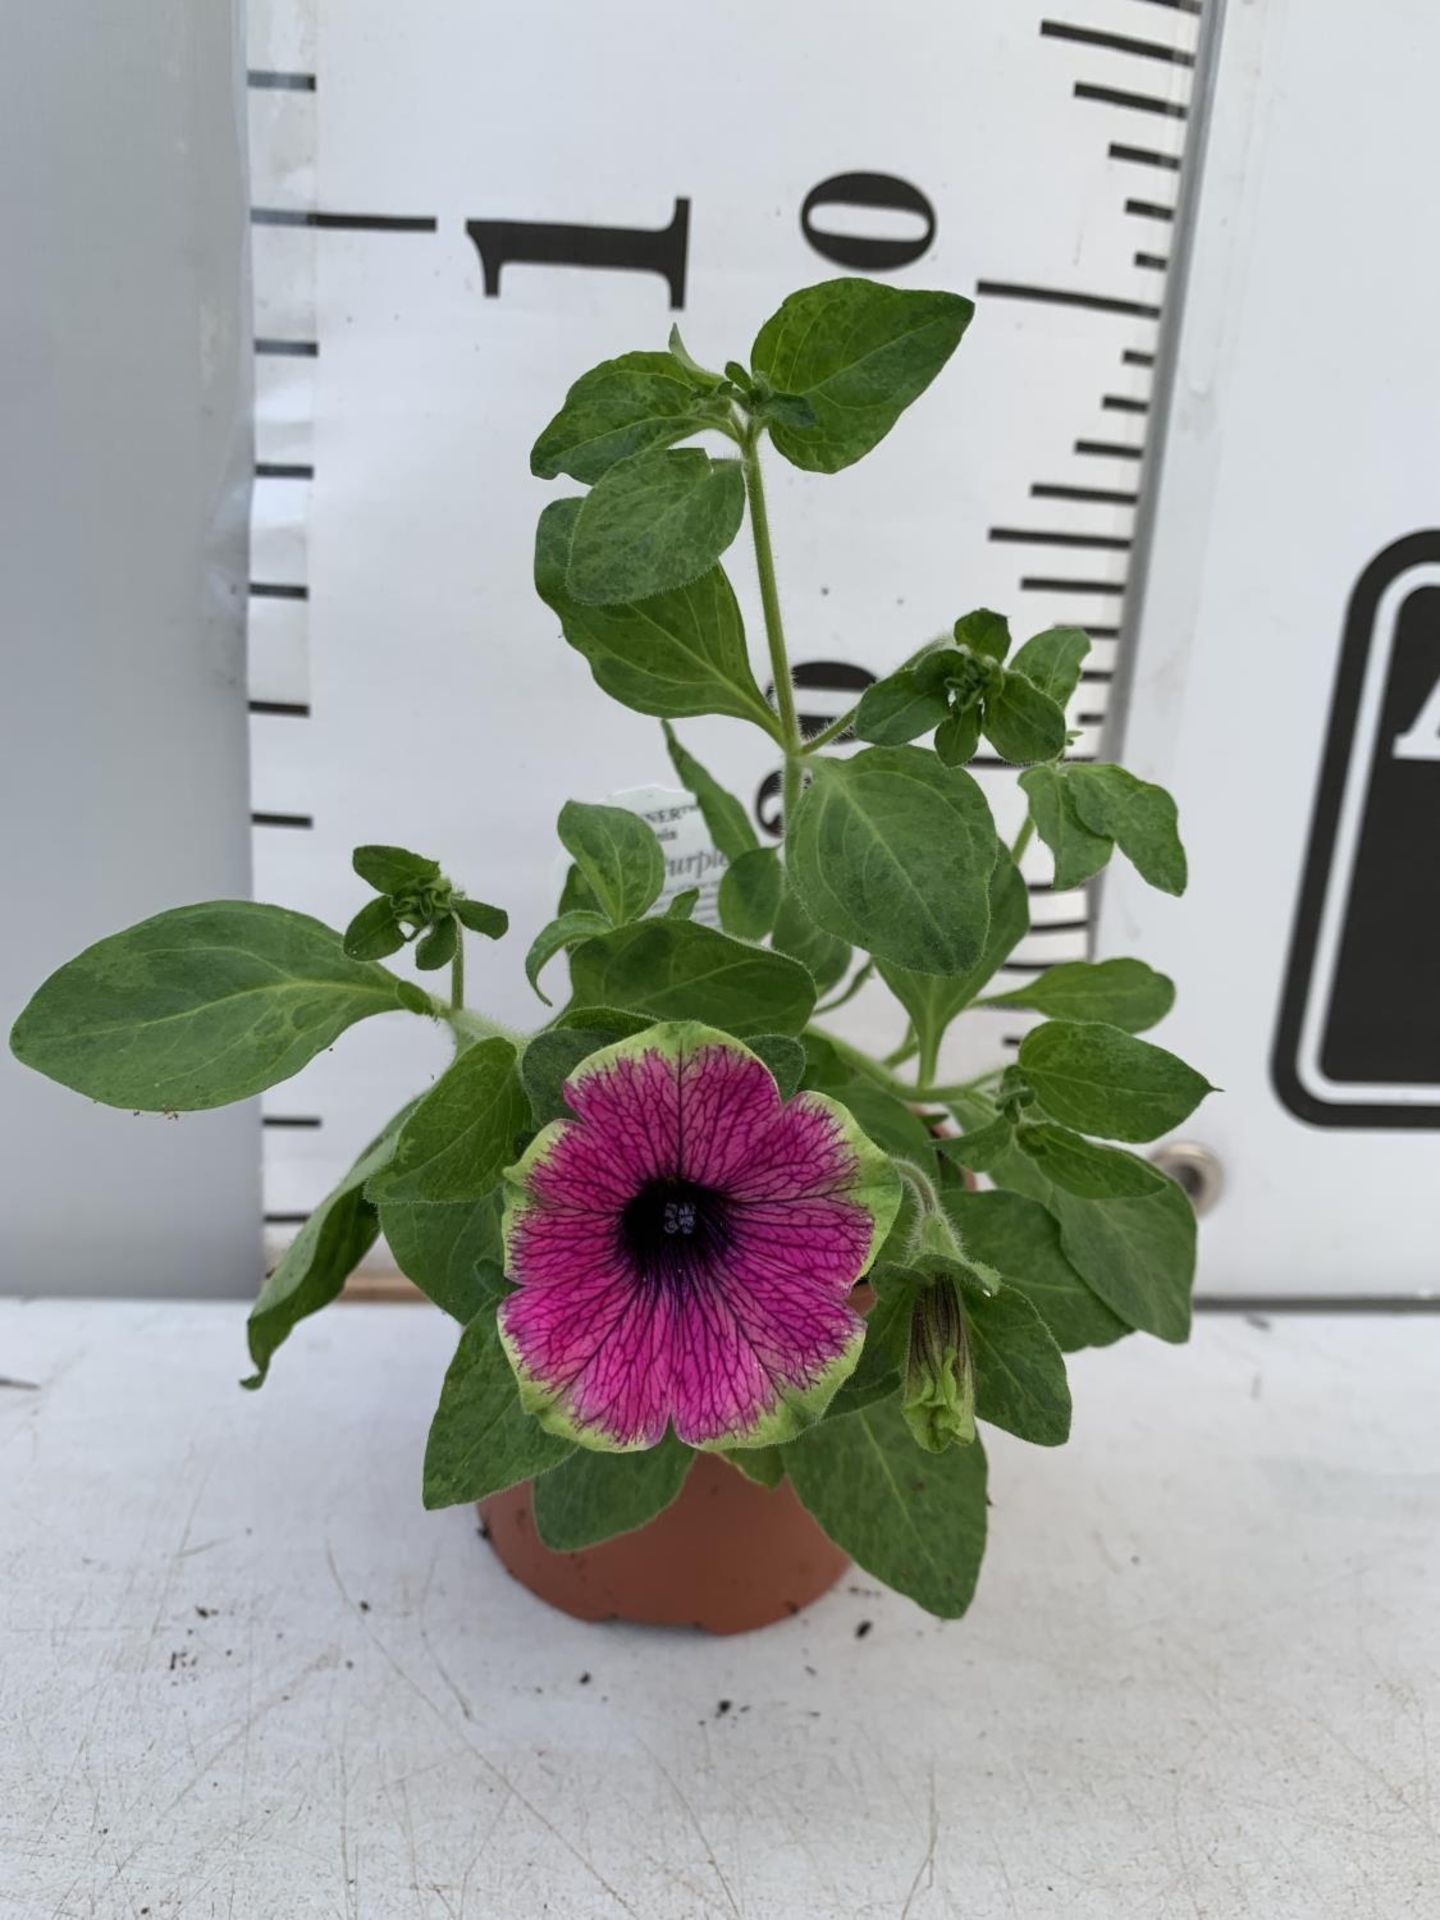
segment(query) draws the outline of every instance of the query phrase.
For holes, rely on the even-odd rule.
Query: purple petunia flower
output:
[[[507,1274],[518,1286],[500,1305],[499,1327],[526,1405],[546,1427],[591,1448],[628,1451],[657,1445],[669,1427],[689,1446],[719,1448],[781,1443],[817,1420],[858,1357],[864,1328],[846,1298],[894,1222],[900,1182],[888,1162],[840,1105],[813,1092],[784,1103],[768,1067],[738,1041],[694,1022],[661,1024],[588,1057],[565,1085],[566,1100],[579,1118],[547,1125],[509,1173],[504,1228]]]

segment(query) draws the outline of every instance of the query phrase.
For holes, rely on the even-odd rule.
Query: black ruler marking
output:
[[[253,225],[324,230],[434,233],[439,229],[436,217],[340,213],[323,211],[252,207],[250,216]]]
[[[262,1126],[266,1128],[315,1130],[322,1126],[322,1119],[318,1116],[284,1115],[264,1114],[262,1118]]]
[[[252,716],[280,717],[308,719],[312,715],[309,703],[274,701],[259,699],[249,699],[248,710]]]
[[[307,601],[309,596],[308,586],[297,583],[284,583],[251,581],[249,585],[249,593],[251,597],[292,601]]]
[[[1132,111],[1143,112],[1183,121],[1188,117],[1188,107],[1162,97],[1133,93],[1125,90],[1077,81],[1073,90],[1076,98],[1113,106]]]
[[[311,72],[251,69],[247,73],[247,87],[256,90],[274,90],[313,93],[317,90],[317,75]]]
[[[1127,348],[1122,352],[1122,362],[1127,365],[1153,369],[1156,361],[1155,353]]]
[[[1181,164],[1181,156],[1164,153],[1160,151],[1117,143],[1111,143],[1108,148],[1109,157],[1125,162],[1152,166],[1166,170],[1179,172]]]
[[[1022,576],[1019,585],[1021,591],[1040,592],[1054,592],[1087,596],[1124,596],[1126,581],[1110,582],[1064,577],[1036,576]]]
[[[250,817],[253,826],[304,830],[311,830],[314,825],[314,816],[305,814],[259,811],[252,811]]]
[[[1175,215],[1175,208],[1167,204],[1131,198],[1126,200],[1124,209],[1127,214],[1137,217],[1173,222]]]
[[[309,481],[314,479],[315,472],[314,465],[299,463],[256,462],[254,469],[255,478],[276,480]]]
[[[992,527],[988,531],[988,537],[991,542],[1121,551],[1129,550],[1133,542],[1127,537],[1084,533]]]
[[[1075,290],[1038,287],[1016,283],[981,280],[977,282],[977,294],[984,296],[1080,308],[1129,317],[1159,320],[1162,311],[1158,305]]]
[[[1116,395],[1107,394],[1102,397],[1101,405],[1103,410],[1122,412],[1141,415],[1149,413],[1149,401]]]
[[[1168,271],[1169,263],[1168,257],[1137,250],[1134,256],[1134,263],[1137,268],[1162,272]]]
[[[1073,451],[1079,455],[1140,461],[1143,457],[1143,446],[1134,446],[1118,443],[1082,439],[1073,442]]]
[[[1040,37],[1058,39],[1189,68],[1194,68],[1196,55],[1189,50],[1071,23],[1044,19],[1040,26]]]
[[[319,350],[318,342],[313,340],[287,339],[272,337],[257,337],[253,342],[255,354],[262,355],[307,358],[317,358]]]
[[[1139,499],[1138,493],[1133,492],[1049,483],[1032,483],[1029,491],[1032,497],[1129,506],[1137,506]]]

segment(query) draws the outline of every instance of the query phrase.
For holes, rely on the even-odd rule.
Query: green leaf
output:
[[[1002,757],[1016,764],[1052,760],[1064,750],[1067,734],[1064,710],[1016,670],[1002,670],[998,684],[987,692],[983,705],[983,731]]]
[[[394,894],[437,881],[442,876],[439,863],[402,848],[383,845],[367,845],[356,848],[352,855],[352,866],[357,875],[382,894]]]
[[[426,970],[435,970],[447,966],[453,961],[459,946],[460,937],[457,923],[452,914],[446,913],[418,942],[414,956],[417,967]]]
[[[452,911],[466,929],[493,940],[503,938],[509,928],[509,915],[505,910],[458,894],[452,901]]]
[[[557,915],[562,916],[571,911],[601,912],[600,903],[577,866],[572,861],[567,868],[557,908]]]
[[[805,908],[820,927],[895,965],[932,974],[958,974],[974,966],[984,950],[988,931],[988,889],[999,846],[988,806],[979,785],[964,771],[945,767],[932,752],[903,747],[867,749],[848,759],[817,758],[812,779],[788,825],[787,870]]]
[[[1148,1141],[1182,1123],[1211,1089],[1210,1083],[1171,1052],[1100,1022],[1055,1020],[1029,1031],[1019,1048],[1019,1064],[1041,1104],[1054,1119],[1082,1131],[1127,1141]]]
[[[715,460],[699,448],[639,452],[608,469],[582,501],[574,526],[565,583],[568,596],[585,605],[616,606],[685,587],[709,570],[735,538],[744,515],[745,491],[741,467],[735,459]]]
[[[728,409],[710,399],[672,352],[632,352],[604,362],[580,377],[569,389],[564,405],[538,438],[531,454],[531,472],[542,479],[565,473],[588,485],[633,453],[669,445],[726,416]]]
[[[1011,663],[1012,670],[1022,674],[1063,710],[1080,680],[1083,662],[1092,648],[1088,635],[1076,627],[1054,627],[1034,636],[1019,649]]]
[[[499,1285],[501,1254],[498,1194],[494,1192],[477,1201],[446,1202],[408,1201],[383,1202],[379,1208],[380,1226],[399,1269],[434,1303],[462,1325],[468,1324]]]
[[[733,859],[722,875],[718,891],[718,903],[721,921],[726,931],[744,939],[758,941],[769,935],[775,924],[784,890],[783,870],[777,849],[756,847]]]
[[[22,1063],[93,1099],[116,1107],[157,1112],[199,1110],[238,1101],[291,1077],[357,1020],[393,1010],[429,1011],[428,995],[373,963],[351,960],[344,952],[341,936],[312,918],[277,907],[221,900],[167,911],[93,945],[48,977],[15,1022],[9,1042]]]
[[[918,1449],[907,1430],[897,1399],[888,1398],[807,1430],[786,1448],[788,1473],[800,1498],[828,1535],[864,1569],[941,1618],[962,1616],[974,1595],[987,1533],[985,1455],[978,1441],[933,1456]]]
[[[748,1479],[768,1489],[776,1488],[785,1477],[785,1462],[783,1448],[777,1445],[759,1447],[722,1450],[720,1456]]]
[[[484,1306],[464,1329],[446,1376],[429,1435],[424,1458],[423,1501],[427,1510],[474,1502],[557,1467],[574,1451],[571,1443],[550,1434],[520,1406],[515,1377],[498,1337],[494,1302]]]
[[[1081,961],[1064,963],[1051,967],[1026,984],[986,1000],[984,1005],[1026,1007],[1056,1018],[1105,1022],[1132,1034],[1147,1028],[1164,1018],[1174,1004],[1174,982],[1136,959],[1119,958],[1096,963]]]
[[[546,1545],[557,1551],[575,1551],[643,1525],[669,1506],[680,1492],[695,1455],[669,1433],[658,1445],[645,1451],[614,1453],[582,1448],[535,1485],[534,1502],[537,1531]]]
[[[391,900],[385,895],[370,900],[351,920],[343,937],[344,952],[349,958],[357,960],[378,960],[396,952],[405,944],[405,932],[397,918]]]
[[[538,996],[547,1006],[553,1004],[539,986],[539,976],[550,960],[560,952],[610,930],[610,922],[606,915],[598,911],[574,910],[560,915],[540,930],[527,953],[525,968],[527,980]]]
[[[775,951],[789,956],[804,966],[812,978],[817,997],[830,991],[845,975],[852,957],[852,950],[848,942],[820,929],[798,899],[794,887],[783,883],[781,897],[771,932],[771,944]]]
[[[967,972],[949,976],[920,973],[881,962],[878,970],[911,1019],[923,1057],[931,1057],[954,1018],[973,1001],[1029,929],[1029,895],[1025,884],[1007,849],[999,844],[988,887],[989,920],[985,948],[978,962]]]
[[[778,739],[776,717],[756,684],[749,662],[744,627],[731,585],[722,569],[715,567],[681,588],[631,604],[600,607],[582,605],[565,588],[573,535],[582,504],[578,498],[552,502],[541,515],[536,535],[535,582],[538,593],[559,617],[566,640],[587,660],[597,684],[620,703],[645,714],[676,717],[714,713],[747,719]]]
[[[308,1216],[263,1287],[247,1319],[247,1338],[250,1356],[257,1371],[241,1383],[252,1390],[262,1386],[275,1352],[302,1319],[319,1311],[339,1295],[349,1275],[376,1240],[379,1226],[374,1208],[366,1201],[363,1190],[367,1179],[388,1161],[408,1108],[398,1113]]]
[[[506,1039],[494,1037],[479,1041],[460,1054],[414,1107],[402,1128],[387,1165],[371,1180],[367,1195],[375,1205],[421,1201],[430,1203],[476,1201],[489,1193],[517,1152],[517,1139],[530,1131],[530,1109],[517,1071],[515,1047]]]
[[[680,742],[667,721],[663,728],[670,757],[680,782],[695,798],[714,845],[733,863],[759,846],[758,836],[742,803],[721,786]]]
[[[966,765],[974,756],[980,738],[981,708],[977,700],[967,705],[956,705],[937,729],[933,748],[945,765],[957,767]]]
[[[1175,801],[1162,787],[1142,781],[1118,765],[1085,765],[1068,768],[1069,788],[1077,814],[1092,833],[1111,837],[1149,884],[1172,895],[1183,895],[1187,882],[1187,860],[1179,837]]]
[[[976,1382],[975,1411],[978,1417],[1032,1443],[1045,1446],[1061,1445],[1070,1436],[1071,1397],[1062,1353],[1040,1313],[1021,1289],[1004,1285],[992,1296],[967,1288],[964,1307]]]
[[[1097,1145],[1063,1128],[1043,1125],[1024,1126],[1017,1136],[1017,1150],[995,1173],[1000,1182],[1042,1202],[1058,1221],[1063,1252],[1093,1291],[1126,1323],[1174,1343],[1188,1337],[1195,1252],[1195,1216],[1188,1200],[1175,1183],[1133,1154]]]
[[[949,708],[944,693],[921,685],[915,666],[906,666],[867,687],[859,703],[854,722],[854,732],[861,739],[882,745],[904,744],[928,733],[945,721]]]
[[[642,917],[657,898],[665,882],[665,856],[653,829],[637,814],[623,808],[568,801],[558,818],[558,835],[614,926],[625,925]]]
[[[1089,830],[1077,811],[1066,768],[1054,765],[1032,767],[1019,776],[1019,784],[1026,794],[1036,831],[1054,855],[1054,887],[1059,891],[1080,885],[1103,867],[1112,855],[1114,842]]]
[[[954,1187],[945,1189],[942,1201],[967,1253],[995,1269],[1008,1287],[1018,1288],[1037,1309],[1063,1352],[1111,1344],[1129,1331],[1127,1324],[1098,1298],[1063,1252],[1057,1219],[1038,1201],[1005,1188],[977,1193]]]
[[[692,887],[681,891],[673,896],[665,910],[665,914],[667,918],[687,920],[692,918],[700,899],[700,889]]]
[[[748,1043],[751,1050],[763,1061],[776,1080],[782,1099],[789,1100],[799,1088],[806,1066],[806,1054],[803,1045],[793,1037],[780,1034],[763,1034],[751,1038]]]
[[[815,991],[807,971],[795,961],[733,939],[715,929],[696,923],[651,919],[587,941],[572,954],[572,984],[575,1006],[615,1007],[649,1014],[654,1021],[692,1019],[717,1027],[742,1039],[767,1032],[800,1033],[813,1010]]]
[[[982,1126],[967,1128],[960,1136],[947,1136],[937,1142],[937,1147],[944,1159],[960,1167],[976,1171],[988,1171],[994,1162],[1005,1155],[1013,1145],[1014,1129],[1009,1118],[1002,1113]]]
[[[571,1115],[563,1093],[564,1084],[576,1067],[591,1054],[625,1036],[612,1028],[554,1027],[536,1034],[527,1043],[521,1058],[521,1074],[536,1128],[542,1127],[552,1120]]]
[[[834,473],[854,463],[885,437],[906,407],[929,386],[959,342],[974,311],[972,302],[956,294],[894,288],[864,278],[833,279],[791,295],[760,331],[752,349],[752,366],[778,389],[808,401],[815,423],[807,427],[774,423],[770,429],[775,446],[792,463],[807,470]]]
[[[957,619],[953,628],[953,638],[957,644],[969,647],[971,651],[999,663],[1005,660],[1011,644],[1011,637],[1007,621],[1003,616],[989,609],[981,608]]]

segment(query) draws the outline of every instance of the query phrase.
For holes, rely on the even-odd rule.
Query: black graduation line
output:
[[[311,715],[309,703],[272,701],[251,698],[248,702],[248,712],[254,716],[264,716],[308,719]]]
[[[1044,576],[1022,576],[1019,585],[1021,591],[1060,592],[1082,595],[1090,595],[1122,597],[1126,589],[1126,581],[1111,582]]]
[[[1154,368],[1156,356],[1150,352],[1127,348],[1122,353],[1122,362],[1127,365],[1149,368]]]
[[[247,71],[247,87],[258,90],[276,90],[314,93],[317,89],[317,75],[307,72],[251,69]]]
[[[1142,0],[1142,3],[1157,4],[1173,10],[1196,16],[1202,14],[1203,0]]]
[[[1108,148],[1108,157],[1121,161],[1152,166],[1170,171],[1179,172],[1181,165],[1181,157],[1155,150],[1118,143],[1111,143]]]
[[[1117,639],[1121,633],[1119,627],[1089,625],[1084,629],[1091,639]],[[1081,677],[1090,677],[1085,675]]]
[[[1131,198],[1125,201],[1124,209],[1126,214],[1138,217],[1173,222],[1175,217],[1175,208],[1166,204]]]
[[[349,231],[410,232],[434,233],[438,231],[437,218],[427,216],[399,216],[368,214],[352,214],[253,207],[250,214],[252,225]]]
[[[1140,461],[1143,457],[1144,447],[1082,439],[1072,443],[1075,454]]]
[[[1196,57],[1192,51],[1097,29],[1053,20],[1041,20],[1040,36],[1072,42],[1140,57],[1153,59],[1188,68],[1195,67]]]
[[[257,337],[253,344],[255,354],[260,355],[312,358],[318,357],[319,348],[318,341],[269,337]]]
[[[1124,90],[1078,81],[1073,86],[1074,97],[1138,112],[1143,112],[1183,121],[1188,118],[1188,107],[1160,97],[1134,93]]]
[[[266,1128],[287,1129],[319,1129],[323,1123],[320,1116],[276,1115],[262,1115],[262,1126]]]
[[[295,583],[283,583],[250,581],[249,586],[249,593],[252,598],[265,598],[292,601],[308,601],[309,591],[307,586]]]
[[[1159,320],[1162,309],[1157,305],[1073,290],[1036,287],[1017,283],[980,280],[977,284],[977,293],[983,296],[1015,299],[1046,304],[1075,307],[1129,317]]]
[[[1169,261],[1168,256],[1162,256],[1142,251],[1137,251],[1134,256],[1134,263],[1137,268],[1162,272],[1168,271]]]
[[[307,481],[313,480],[315,475],[314,466],[309,464],[257,462],[254,468],[255,479]]]
[[[1131,492],[1048,483],[1032,483],[1030,489],[1031,497],[1059,499],[1129,506],[1139,505],[1139,494]]]
[[[1133,543],[1129,537],[1097,534],[993,527],[988,530],[988,538],[992,542],[1120,551],[1129,550]]]
[[[250,815],[252,826],[307,830],[313,829],[314,824],[313,815],[252,811]]]
[[[277,1212],[265,1211],[261,1217],[265,1225],[303,1226],[310,1216],[309,1212]]]

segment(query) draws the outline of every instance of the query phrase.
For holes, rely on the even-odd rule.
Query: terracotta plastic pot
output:
[[[511,1574],[545,1602],[588,1622],[615,1619],[655,1625],[692,1625],[720,1635],[755,1629],[796,1613],[832,1587],[850,1563],[805,1510],[786,1481],[774,1490],[761,1488],[717,1456],[698,1455],[677,1500],[647,1525],[581,1552],[554,1552],[540,1540],[535,1527],[529,1482],[479,1503],[492,1547]]]

